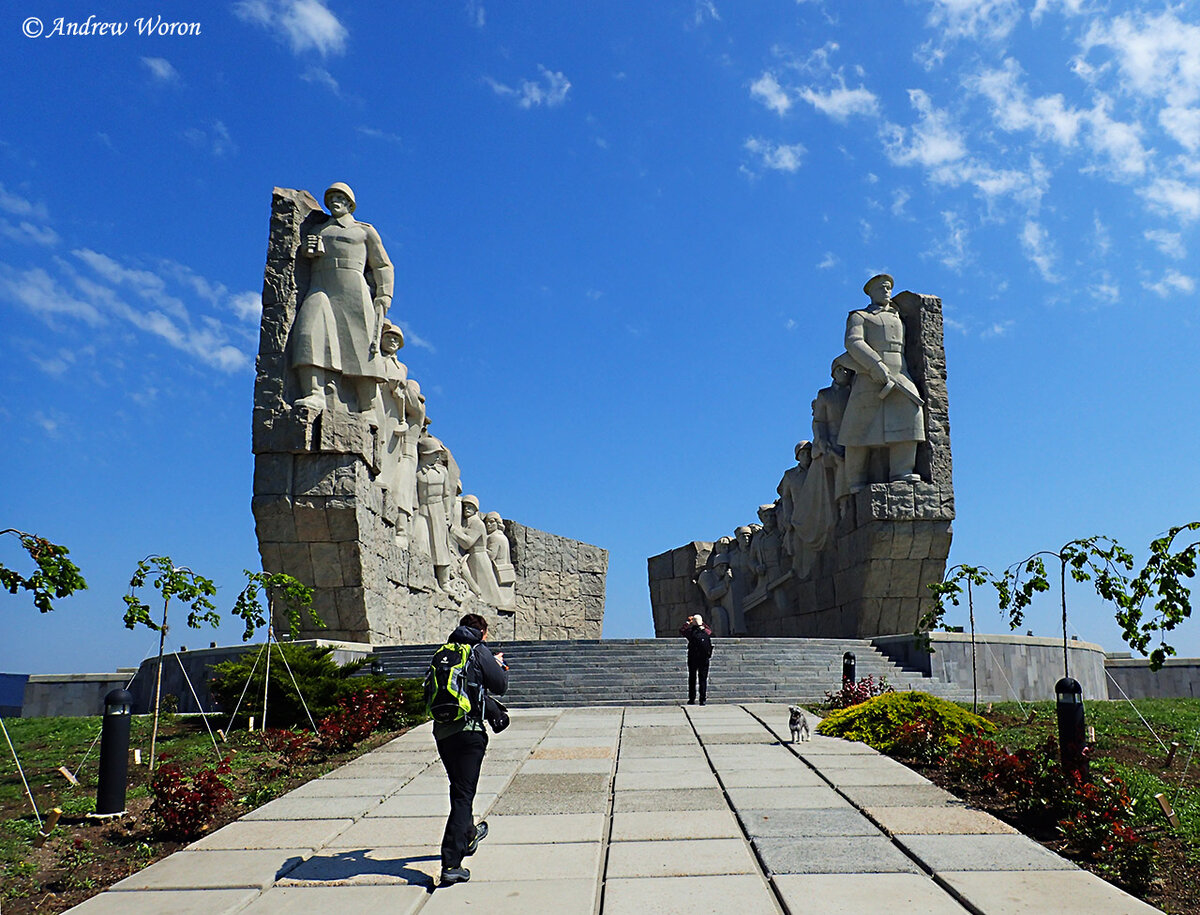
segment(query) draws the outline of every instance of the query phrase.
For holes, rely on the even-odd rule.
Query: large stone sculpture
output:
[[[917,443],[925,440],[923,406],[924,402],[909,372],[905,356],[905,327],[890,297],[894,282],[890,275],[881,274],[870,278],[863,288],[873,303],[868,308],[852,311],[847,320],[845,339],[846,351],[857,367],[839,432],[838,443],[845,448],[845,470],[849,491],[858,492],[870,481],[868,463],[872,449],[886,449],[888,465],[887,477],[879,482],[919,481],[920,477],[914,472]]]
[[[396,537],[401,546],[407,545],[417,504],[416,484],[417,456],[416,446],[424,418],[424,403],[417,381],[408,377],[407,366],[395,356],[403,344],[403,335],[399,327],[386,322],[381,337],[381,352],[384,364],[385,380],[382,386],[381,409],[379,424],[382,447],[380,481],[389,504],[396,512]]]
[[[892,278],[880,273],[864,285],[871,306],[850,313],[842,340],[845,350],[832,362],[832,384],[819,390],[812,402],[812,441],[796,446],[796,464],[783,473],[773,514],[761,505],[762,529],[754,533],[747,566],[741,550],[727,543],[695,541],[649,559],[648,566],[656,635],[673,637],[680,619],[712,607],[739,611],[749,635],[855,637],[911,633],[932,600],[927,585],[941,580],[949,549],[954,509],[941,303],[936,297],[903,292],[892,299]],[[770,565],[776,536],[782,541],[782,561],[777,570]]]
[[[379,351],[383,320],[392,299],[394,270],[377,232],[371,224],[355,221],[356,200],[348,185],[338,182],[326,189],[324,199],[330,215],[317,229],[304,237],[302,253],[313,262],[309,289],[300,307],[292,333],[292,365],[300,376],[303,395],[296,403],[320,412],[337,389],[336,375],[350,383],[358,412],[372,410],[378,384],[386,377]],[[369,268],[375,287],[373,295],[363,270]]]
[[[444,590],[448,586],[455,555],[450,548],[450,518],[453,517],[456,495],[447,465],[447,452],[440,440],[432,436],[425,436],[418,443],[419,463],[416,482],[419,517],[415,541],[418,548],[432,559],[438,587]]]
[[[503,599],[487,547],[487,530],[484,521],[479,515],[479,501],[474,495],[464,495],[461,500],[461,523],[451,527],[451,534],[464,554],[461,567],[464,578],[473,592],[490,604],[498,607],[502,605]]]
[[[486,546],[501,596],[501,607],[507,608],[512,606],[514,598],[513,587],[515,580],[515,572],[511,559],[511,553],[509,541],[503,529],[503,519],[499,513],[494,511],[484,514],[484,522],[487,533]]]
[[[694,582],[703,595],[708,618],[712,621],[715,635],[723,637],[733,634],[733,595],[731,586],[732,576],[727,549],[730,541],[726,537],[710,555],[708,565],[702,570]]]

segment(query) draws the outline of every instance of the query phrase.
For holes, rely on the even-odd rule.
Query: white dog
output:
[[[789,727],[791,734],[791,741],[794,743],[798,741],[808,741],[810,738],[810,728],[806,717],[802,708],[798,706],[793,705],[788,707],[789,715]]]

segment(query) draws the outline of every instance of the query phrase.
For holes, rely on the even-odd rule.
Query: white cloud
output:
[[[968,88],[982,95],[990,101],[997,126],[1006,131],[1032,130],[1042,140],[1051,140],[1062,146],[1070,146],[1075,142],[1084,118],[1079,111],[1069,108],[1061,94],[1031,99],[1022,83],[1022,71],[1018,62],[1008,57],[999,69],[986,70],[967,79],[965,83]]]
[[[1117,304],[1120,300],[1120,291],[1119,286],[1114,282],[1108,281],[1096,283],[1089,285],[1088,290],[1091,299],[1097,303],[1109,305]]]
[[[960,271],[971,259],[967,247],[968,233],[965,221],[960,215],[952,211],[943,211],[941,214],[946,232],[942,240],[935,244],[933,253],[941,264],[951,270]]]
[[[0,221],[0,235],[17,242],[51,247],[57,244],[60,239],[56,231],[52,227],[35,225],[26,220],[21,220],[15,223],[7,221]]]
[[[466,6],[466,10],[469,22],[472,27],[479,29],[483,29],[486,24],[486,11],[480,0],[468,0]]]
[[[228,301],[231,310],[238,318],[257,327],[261,322],[262,309],[261,294],[248,291],[231,296]]]
[[[854,115],[873,117],[878,114],[878,97],[865,88],[848,89],[843,85],[824,91],[819,91],[810,87],[804,87],[799,92],[800,97],[818,110],[840,122],[844,122]]]
[[[541,75],[541,82],[523,80],[518,88],[509,87],[489,77],[484,78],[497,95],[513,97],[520,107],[527,109],[544,105],[548,107],[556,107],[564,102],[572,85],[562,72],[551,71],[539,63],[538,68]]]
[[[1038,223],[1029,219],[1024,225],[1020,238],[1022,249],[1026,256],[1038,270],[1045,281],[1052,282],[1057,282],[1058,278],[1054,271],[1054,266],[1056,259],[1052,244],[1045,229]]]
[[[1172,8],[1159,13],[1133,12],[1113,18],[1097,17],[1080,43],[1085,56],[1098,47],[1106,49],[1113,55],[1120,73],[1122,89],[1145,97],[1164,100],[1171,107],[1186,106],[1200,99],[1200,25],[1181,20]]]
[[[893,215],[899,217],[905,215],[905,208],[908,202],[911,198],[911,194],[906,190],[901,188],[893,191],[893,200],[890,209]]]
[[[1200,149],[1200,108],[1178,107],[1168,107],[1161,110],[1159,114],[1159,122],[1165,132],[1188,150],[1193,153]]]
[[[1128,123],[1112,119],[1108,114],[1112,101],[1106,96],[1100,96],[1093,108],[1086,115],[1088,125],[1087,144],[1093,152],[1105,156],[1119,176],[1137,176],[1145,173],[1150,153],[1143,146],[1140,139],[1142,131],[1141,125],[1137,123]]]
[[[31,218],[43,221],[48,219],[48,211],[43,203],[35,203],[22,196],[7,191],[2,183],[0,183],[0,210],[13,216]]]
[[[916,165],[932,168],[963,159],[967,153],[965,142],[961,134],[951,121],[947,112],[934,107],[928,94],[922,90],[912,89],[909,93],[910,102],[919,115],[919,121],[908,128],[890,123],[883,128],[885,147],[889,159],[896,165]]]
[[[1156,293],[1161,297],[1166,298],[1178,293],[1191,294],[1195,289],[1196,284],[1194,279],[1175,270],[1170,270],[1156,283],[1143,283],[1145,288]]]
[[[984,339],[995,338],[1006,336],[1015,325],[1015,323],[1012,319],[999,322],[994,322],[987,327],[980,333],[980,337]]]
[[[706,21],[720,21],[721,17],[714,3],[710,0],[696,0],[691,24],[696,27],[703,25]]]
[[[1150,185],[1139,192],[1156,211],[1176,217],[1185,224],[1200,218],[1200,189],[1195,185],[1171,178],[1157,178]]]
[[[300,77],[303,81],[322,86],[327,89],[335,96],[340,96],[340,86],[338,82],[329,71],[323,68],[315,67],[310,67]]]
[[[158,57],[142,57],[141,60],[150,71],[154,78],[162,82],[178,82],[180,78],[179,73],[169,61],[164,58]]]
[[[772,73],[764,72],[760,78],[750,85],[751,95],[759,100],[767,107],[781,116],[785,114],[792,104],[791,99]]]
[[[355,129],[361,135],[370,138],[402,146],[404,145],[403,137],[377,128],[366,126],[360,126]]]
[[[1006,39],[1021,19],[1022,12],[1018,0],[933,0],[926,24],[946,39],[983,39],[996,41]]]
[[[824,257],[821,262],[817,265],[817,269],[829,269],[835,266],[839,263],[838,259],[833,252],[826,251]]]
[[[242,0],[234,5],[234,13],[244,21],[260,26],[286,41],[296,55],[313,50],[324,56],[343,54],[349,33],[335,15],[319,0]]]
[[[801,167],[801,159],[806,150],[802,144],[794,144],[790,145],[778,144],[753,136],[745,141],[743,148],[757,157],[761,166],[765,168],[793,173]]]
[[[1098,212],[1095,212],[1093,216],[1093,226],[1096,250],[1102,256],[1107,255],[1112,246],[1111,234],[1107,225],[1103,223]]]
[[[0,297],[22,306],[44,320],[59,316],[79,320],[94,327],[103,324],[105,320],[101,313],[95,306],[76,297],[63,288],[47,271],[40,267],[18,271],[5,264],[0,264]]]
[[[208,149],[214,156],[220,157],[237,152],[237,147],[230,135],[228,129],[222,121],[218,120],[213,122],[209,130],[194,127],[183,130],[183,137],[198,148]]]
[[[57,420],[47,416],[40,411],[36,411],[33,415],[34,422],[48,435],[53,438],[58,438],[59,425]]]
[[[1177,259],[1183,259],[1186,253],[1181,234],[1164,230],[1145,230],[1144,237],[1148,240],[1164,255]]]
[[[433,343],[417,334],[407,322],[397,321],[391,317],[392,322],[400,326],[403,333],[406,346],[414,346],[425,349],[432,353],[436,353],[437,351]]]

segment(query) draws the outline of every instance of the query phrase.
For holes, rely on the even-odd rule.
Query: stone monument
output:
[[[931,602],[927,586],[942,579],[949,550],[954,506],[941,300],[904,291],[892,299],[893,277],[880,273],[862,287],[871,303],[848,313],[842,351],[831,363],[832,384],[818,391],[812,403],[811,441],[801,441],[795,448],[796,464],[782,474],[775,503],[758,507],[762,527],[754,531],[748,549],[725,538],[716,543],[696,541],[650,558],[647,563],[656,636],[675,637],[683,620],[697,612],[711,619],[717,635],[863,638],[911,633]]]
[[[396,273],[377,229],[355,218],[357,203],[352,188],[338,181],[323,194],[327,213],[307,191],[274,189],[253,414],[254,490],[252,505],[264,571],[289,573],[315,590],[314,609],[329,628],[305,628],[300,636],[377,644],[440,642],[465,611],[487,615],[495,639],[599,638],[602,628],[608,551],[530,528],[491,512],[481,515],[479,498],[463,494],[462,474],[447,444],[429,433],[428,405],[420,387],[398,355],[405,342],[399,324],[391,321]]]

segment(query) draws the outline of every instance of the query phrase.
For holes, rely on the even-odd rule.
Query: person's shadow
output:
[[[350,881],[357,877],[370,876],[381,876],[393,879],[384,882],[421,886],[432,892],[435,884],[434,877],[430,874],[411,866],[420,862],[440,862],[440,855],[413,856],[397,858],[380,858],[368,857],[370,848],[315,855],[285,874],[289,881],[310,881],[316,883],[327,883]]]

